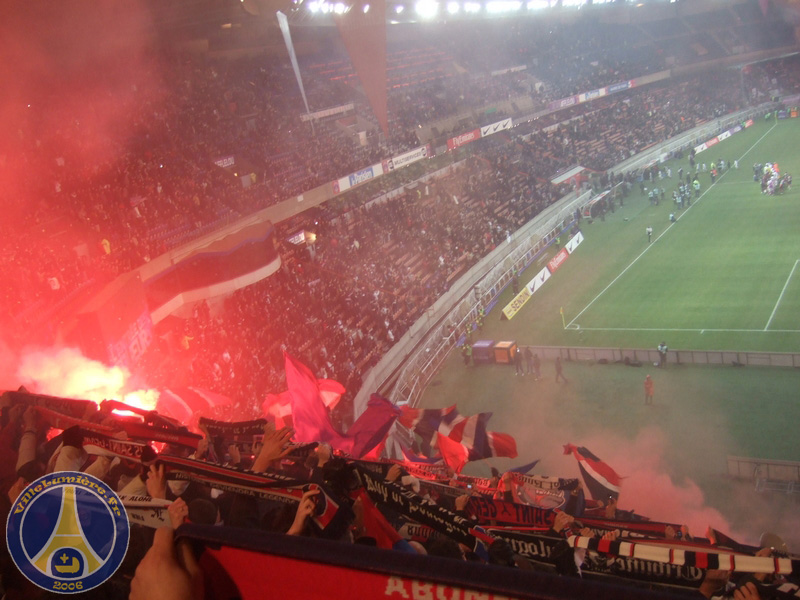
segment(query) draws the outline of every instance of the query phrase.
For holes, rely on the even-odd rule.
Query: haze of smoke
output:
[[[669,473],[664,458],[667,435],[659,428],[649,427],[642,430],[633,441],[623,445],[604,443],[601,457],[625,478],[620,499],[620,508],[633,509],[654,519],[688,525],[691,532],[696,535],[704,535],[708,525],[727,533],[731,531],[730,525],[717,509],[707,506],[703,492],[693,480],[687,478],[677,483]],[[588,440],[588,444],[596,445],[600,453],[601,440]]]
[[[20,383],[31,391],[47,395],[62,396],[73,398],[88,398],[99,392],[104,392],[110,389],[122,390],[129,375],[128,370],[118,367],[107,367],[101,363],[87,358],[78,350],[73,348],[30,351],[22,356],[17,374]]]
[[[109,170],[133,133],[131,115],[136,113],[144,99],[155,100],[162,85],[157,66],[147,54],[149,13],[138,0],[123,3],[112,0],[47,0],[33,3],[11,2],[0,19],[0,80],[14,83],[4,87],[0,109],[0,122],[13,125],[0,129],[0,180],[5,192],[1,201],[6,211],[21,219],[38,202],[22,174],[30,172],[32,158],[43,156],[54,162],[35,168],[52,167],[58,157],[66,157],[65,178],[85,177],[94,169]]]
[[[17,376],[18,358],[8,345],[0,338],[0,390],[15,390],[19,385]]]
[[[107,399],[119,400],[127,404],[150,410],[155,409],[159,395],[158,391],[153,389],[135,389],[129,372],[125,367],[109,366],[83,356],[79,350],[72,348],[32,350],[22,356],[17,374],[19,380],[29,391],[41,394],[91,400],[99,403]]]
[[[655,520],[686,524],[694,535],[704,536],[709,525],[734,537],[742,532],[733,530],[728,520],[715,508],[708,506],[706,496],[694,480],[685,477],[678,480],[666,458],[668,435],[662,428],[654,426],[643,428],[633,439],[625,438],[587,423],[565,407],[542,402],[535,405],[535,421],[524,427],[524,434],[520,431],[519,420],[513,424],[503,423],[502,419],[490,424],[490,429],[513,431],[518,441],[519,459],[498,462],[498,468],[506,468],[538,458],[542,459],[534,473],[566,477],[581,477],[577,463],[573,456],[563,454],[563,445],[569,443],[586,447],[623,477],[619,505],[621,509],[631,510]],[[702,460],[702,454],[698,454],[698,460]],[[704,439],[702,445],[710,442]]]

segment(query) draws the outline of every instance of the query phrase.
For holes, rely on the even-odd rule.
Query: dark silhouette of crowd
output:
[[[42,480],[35,492],[47,494],[48,474],[86,475],[98,479],[119,495],[128,512],[130,542],[119,570],[95,592],[104,598],[167,598],[175,600],[203,598],[203,586],[212,585],[225,569],[204,573],[201,545],[175,541],[187,525],[209,527],[235,544],[245,530],[249,540],[244,548],[254,548],[253,541],[268,533],[332,540],[344,545],[360,545],[416,555],[427,555],[567,578],[595,578],[621,586],[615,597],[631,597],[662,588],[687,597],[752,599],[787,598],[796,591],[796,560],[791,575],[777,562],[790,556],[781,540],[774,536],[754,546],[743,545],[710,528],[703,536],[678,523],[655,522],[619,508],[617,495],[592,500],[577,479],[542,477],[493,469],[490,478],[464,476],[443,464],[422,466],[408,461],[357,461],[323,443],[294,444],[292,428],[275,429],[268,423],[257,436],[255,424],[206,422],[198,436],[148,413],[131,440],[107,432],[125,430],[133,421],[120,419],[105,406],[14,392],[4,394],[0,430],[0,504],[4,525],[9,514],[29,510],[44,524],[52,514],[38,513],[47,502],[28,505],[27,485]],[[720,568],[668,569],[676,551],[645,559],[631,572],[613,568],[620,558],[616,541],[648,546],[654,552],[671,547],[721,555]],[[24,560],[3,545],[0,560],[4,596],[9,599],[46,597],[11,562]],[[100,539],[85,508],[81,525],[93,541]],[[171,433],[174,441],[157,454],[149,442]],[[73,423],[76,407],[83,417],[63,431],[53,426],[72,413]],[[730,552],[737,552],[737,564],[759,556],[744,569],[727,569]],[[249,555],[250,577],[257,577],[255,552]],[[541,506],[542,499],[558,503],[558,510]],[[233,428],[247,428],[252,433],[232,436]],[[393,561],[383,556],[383,568],[393,569]],[[487,516],[486,507],[508,511]],[[550,593],[559,588],[550,580]],[[229,586],[243,583],[224,579]]]

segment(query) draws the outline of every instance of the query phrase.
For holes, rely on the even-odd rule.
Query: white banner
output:
[[[509,73],[515,72],[519,72],[527,69],[527,65],[519,65],[503,69],[497,70],[491,72],[491,76],[497,76]]]
[[[547,267],[544,267],[526,286],[529,291],[531,295],[537,291],[551,276],[550,272]]]
[[[578,246],[583,241],[583,237],[582,232],[578,231],[566,244],[565,246],[568,252],[572,254]]]
[[[428,157],[429,151],[428,145],[426,145],[415,149],[397,156],[387,161],[387,165],[389,171],[407,166],[425,158]]]
[[[339,106],[321,110],[311,113],[301,115],[301,121],[306,122],[311,120],[315,120],[338,114],[342,114],[354,110],[354,106],[353,102],[348,104]]]
[[[481,127],[481,137],[485,137],[499,132],[500,131],[507,130],[512,128],[512,118],[508,118],[486,126]]]

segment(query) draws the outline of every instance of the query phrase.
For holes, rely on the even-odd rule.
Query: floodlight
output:
[[[427,18],[431,18],[435,17],[439,9],[439,3],[435,0],[419,0],[415,5],[415,11],[420,17]]]
[[[466,13],[476,13],[480,12],[481,6],[478,2],[466,2],[464,5],[464,9]]]
[[[487,3],[486,8],[487,12],[494,14],[504,12],[511,12],[517,10],[521,7],[522,3],[517,0],[494,0]]]
[[[447,12],[450,14],[457,14],[460,10],[460,5],[456,2],[449,2],[447,5]]]

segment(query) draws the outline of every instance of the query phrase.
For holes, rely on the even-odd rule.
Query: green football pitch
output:
[[[512,299],[508,289],[488,317],[479,338],[516,341],[522,345],[653,349],[663,340],[671,349],[800,352],[800,187],[778,196],[761,195],[760,185],[753,181],[753,163],[779,162],[781,172],[800,173],[800,120],[760,122],[697,155],[698,164],[739,160],[739,169],[726,169],[712,186],[709,172],[700,172],[701,197],[679,211],[671,201],[679,167],[689,170],[688,158],[668,162],[673,177],[649,184],[666,188],[665,201],[654,207],[636,186],[621,206],[601,220],[580,222],[585,241],[511,321],[500,321],[500,308]],[[575,460],[562,454],[562,444],[584,445],[625,476],[620,505],[657,519],[686,522],[699,534],[710,523],[755,544],[761,531],[772,530],[784,536],[793,551],[800,551],[800,503],[783,493],[756,493],[752,482],[729,479],[726,475],[726,455],[799,461],[800,371],[788,368],[670,365],[663,369],[565,362],[566,384],[555,384],[552,362],[543,362],[541,380],[515,376],[513,368],[503,364],[465,368],[458,353],[453,351],[418,405],[435,408],[456,403],[462,414],[493,411],[490,429],[511,433],[517,439],[519,459],[491,459],[491,464],[501,469],[540,458],[535,474],[578,476]],[[655,406],[643,405],[643,379],[649,372],[655,381]],[[488,461],[468,464],[464,472],[488,474]],[[521,274],[523,284],[545,265],[547,256]],[[647,241],[647,226],[653,227],[652,242]]]
[[[800,173],[800,121],[790,120],[756,125],[697,155],[699,164],[739,159],[740,169],[726,169],[712,186],[710,174],[700,172],[701,197],[680,211],[671,200],[679,167],[689,168],[688,160],[670,162],[674,177],[649,184],[666,188],[666,201],[655,207],[635,188],[621,209],[594,223],[581,222],[586,242],[537,294],[527,312],[537,314],[530,326],[531,340],[541,344],[652,348],[664,337],[670,347],[686,349],[790,352],[800,350],[800,189],[776,196],[762,195],[759,184],[753,181],[753,163],[778,162],[782,172]],[[645,228],[653,227],[652,242],[648,244]],[[562,327],[560,310],[563,306],[567,330]],[[676,223],[670,223],[669,214],[675,213]],[[513,321],[505,329],[515,329]]]

